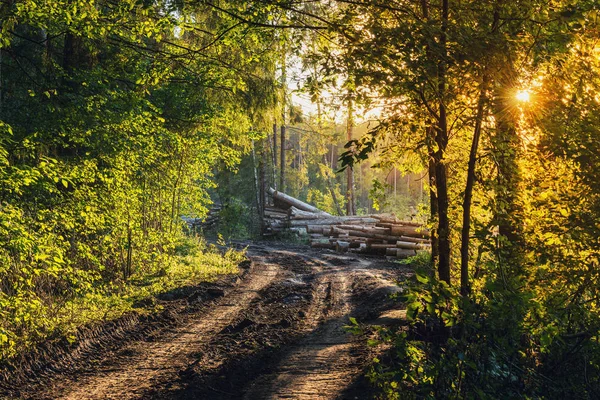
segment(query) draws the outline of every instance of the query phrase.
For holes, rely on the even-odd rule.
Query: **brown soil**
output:
[[[408,269],[381,259],[312,251],[309,247],[272,243],[254,243],[247,248],[252,265],[237,281],[202,287],[175,295],[175,301],[159,319],[129,321],[118,329],[104,329],[86,346],[86,352],[77,347],[57,352],[51,361],[32,363],[22,371],[0,371],[0,398],[63,399],[303,399],[371,398],[374,392],[362,377],[373,351],[366,348],[364,338],[348,333],[345,327],[352,316],[363,322],[398,322],[392,318],[379,318],[391,315],[390,308],[398,308],[399,304],[389,300],[389,294],[398,291],[395,280],[411,273]]]

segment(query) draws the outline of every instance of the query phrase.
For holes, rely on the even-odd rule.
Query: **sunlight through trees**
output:
[[[271,184],[334,215],[388,212],[426,224],[432,235],[432,250],[411,260],[417,277],[406,283],[397,305],[407,307],[407,327],[372,332],[373,346],[386,342],[393,348],[387,360],[375,363],[367,376],[384,398],[599,398],[600,389],[600,140],[600,17],[597,1],[361,0],[301,1],[49,1],[3,1],[0,10],[0,359],[6,363],[52,337],[70,338],[82,325],[130,310],[136,298],[157,294],[159,286],[199,271],[181,266],[182,257],[208,255],[219,253],[194,236],[258,239],[264,231],[265,188]],[[212,203],[219,203],[220,223],[203,232],[192,231],[184,220],[205,217]],[[292,100],[301,95],[312,105],[304,109]]]

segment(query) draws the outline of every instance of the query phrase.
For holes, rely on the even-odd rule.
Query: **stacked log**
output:
[[[263,235],[272,235],[282,233],[289,227],[288,218],[289,218],[287,209],[274,206],[265,206],[264,219],[264,228]]]
[[[205,230],[213,228],[217,225],[220,219],[220,213],[223,207],[219,204],[215,204],[208,212],[205,218],[183,218],[188,225],[192,229],[197,229],[199,228]]]
[[[321,236],[315,235],[311,237],[311,246],[321,248],[327,248],[343,252],[347,251],[352,252],[372,254],[379,254],[395,258],[405,258],[416,255],[418,251],[431,251],[431,244],[428,230],[412,221],[389,220],[389,216],[381,215],[372,215],[368,218],[376,219],[374,223],[364,223],[357,225],[345,223],[330,227],[329,233],[323,230]],[[322,243],[325,238],[329,241],[329,246]],[[319,231],[309,227],[308,231]]]
[[[398,219],[392,214],[378,214],[362,216],[333,216],[313,206],[280,192],[269,188],[269,193],[273,199],[274,207],[265,207],[265,234],[273,234],[288,231],[308,235],[311,247],[336,250],[342,252],[352,252],[383,255],[395,258],[405,258],[416,255],[418,251],[431,251],[431,245],[428,230],[415,221],[403,221]]]

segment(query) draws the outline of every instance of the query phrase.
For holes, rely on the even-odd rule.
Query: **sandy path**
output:
[[[244,396],[245,399],[335,399],[361,372],[361,360],[356,360],[352,353],[357,340],[343,328],[348,322],[348,315],[351,310],[350,298],[351,290],[350,280],[352,275],[347,267],[331,266],[324,267],[323,284],[329,291],[326,302],[320,304],[327,309],[321,309],[321,323],[301,341],[289,349],[270,374],[262,376],[251,384]]]
[[[92,376],[83,376],[75,381],[68,392],[58,398],[74,400],[89,399],[128,399],[142,397],[144,392],[158,383],[176,379],[178,372],[186,368],[193,360],[192,355],[204,342],[230,324],[241,311],[250,304],[260,290],[267,286],[277,275],[279,268],[277,264],[257,263],[248,280],[222,298],[208,314],[183,326],[151,343],[146,342],[134,343],[127,351],[133,355],[106,370],[96,370]]]

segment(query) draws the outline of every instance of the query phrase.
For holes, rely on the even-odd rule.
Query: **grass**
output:
[[[207,245],[201,238],[186,238],[177,248],[175,254],[155,272],[134,274],[128,281],[104,282],[94,290],[60,303],[55,303],[50,307],[41,303],[36,307],[35,314],[44,319],[44,326],[34,330],[29,329],[21,330],[19,337],[15,337],[10,346],[0,346],[0,364],[28,351],[40,343],[49,340],[58,340],[65,338],[71,342],[76,341],[76,334],[79,328],[98,322],[111,321],[131,312],[147,315],[161,311],[162,307],[155,301],[156,296],[177,288],[196,285],[203,282],[212,282],[220,277],[237,273],[239,264],[245,259],[245,251],[228,250],[223,253],[215,245]]]

